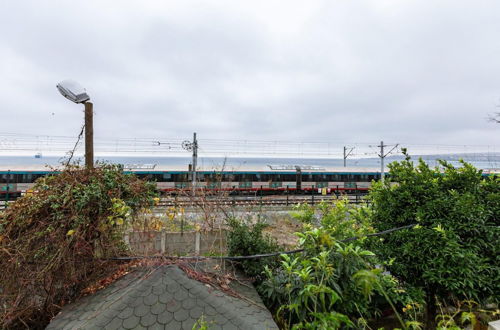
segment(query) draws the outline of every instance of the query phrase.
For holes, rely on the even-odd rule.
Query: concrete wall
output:
[[[150,231],[144,232],[135,231],[127,233],[125,239],[134,255],[156,255],[160,254],[169,256],[192,255],[220,254],[226,252],[227,248],[226,230],[214,230],[216,231],[200,232],[195,231],[182,233],[178,232]]]

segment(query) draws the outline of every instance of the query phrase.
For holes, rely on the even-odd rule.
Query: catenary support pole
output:
[[[384,143],[382,140],[380,144],[378,147],[380,147],[380,153],[378,156],[380,157],[381,161],[381,179],[382,183],[384,181],[385,173],[384,161],[386,156],[388,156],[393,150],[399,146],[399,144],[394,145],[394,147],[386,153],[384,153],[384,147],[386,147],[389,145],[384,145]]]
[[[193,150],[192,159],[192,195],[195,196],[196,194],[197,173],[197,165],[198,147],[196,133],[197,132],[193,133],[193,137],[192,152]]]
[[[347,153],[347,148],[345,145],[343,148],[343,164],[345,168],[346,166],[346,160],[349,155],[351,155],[351,154],[354,149],[354,147],[350,148],[350,149]]]
[[[381,180],[383,183],[385,174],[384,171],[384,161],[385,157],[384,152],[384,145],[383,141],[381,141],[380,145],[380,149],[381,167]]]
[[[344,145],[343,150],[343,166],[346,167],[346,157],[347,159],[346,154],[346,148]]]

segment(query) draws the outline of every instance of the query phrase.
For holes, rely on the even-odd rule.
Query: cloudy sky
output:
[[[310,141],[338,143],[375,143],[380,140],[410,144],[477,145],[500,145],[500,125],[487,122],[487,115],[499,110],[500,100],[500,1],[403,1],[399,0],[355,1],[271,1],[188,1],[76,1],[2,0],[0,4],[0,67],[1,133],[75,136],[79,133],[83,117],[82,106],[70,103],[57,92],[55,85],[63,79],[72,78],[86,87],[95,105],[95,139],[115,137],[132,138],[166,137],[188,139],[195,130],[201,138],[247,140]]]

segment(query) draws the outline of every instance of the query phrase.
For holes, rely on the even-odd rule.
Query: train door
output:
[[[296,170],[296,190],[299,191],[303,188],[301,188],[302,182],[302,173],[300,167],[297,167]]]

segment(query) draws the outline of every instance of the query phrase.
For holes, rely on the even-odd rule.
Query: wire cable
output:
[[[107,260],[118,260],[127,261],[141,259],[164,259],[187,260],[238,260],[257,259],[278,256],[284,254],[286,255],[291,254],[299,253],[304,251],[304,249],[296,249],[296,250],[276,252],[264,254],[260,254],[245,256],[140,256],[120,257],[110,258]],[[412,228],[418,224],[410,224],[376,233],[368,234],[364,236],[360,237],[353,237],[339,241],[342,242],[348,242],[360,239],[366,237],[371,237],[384,235],[396,231]]]

